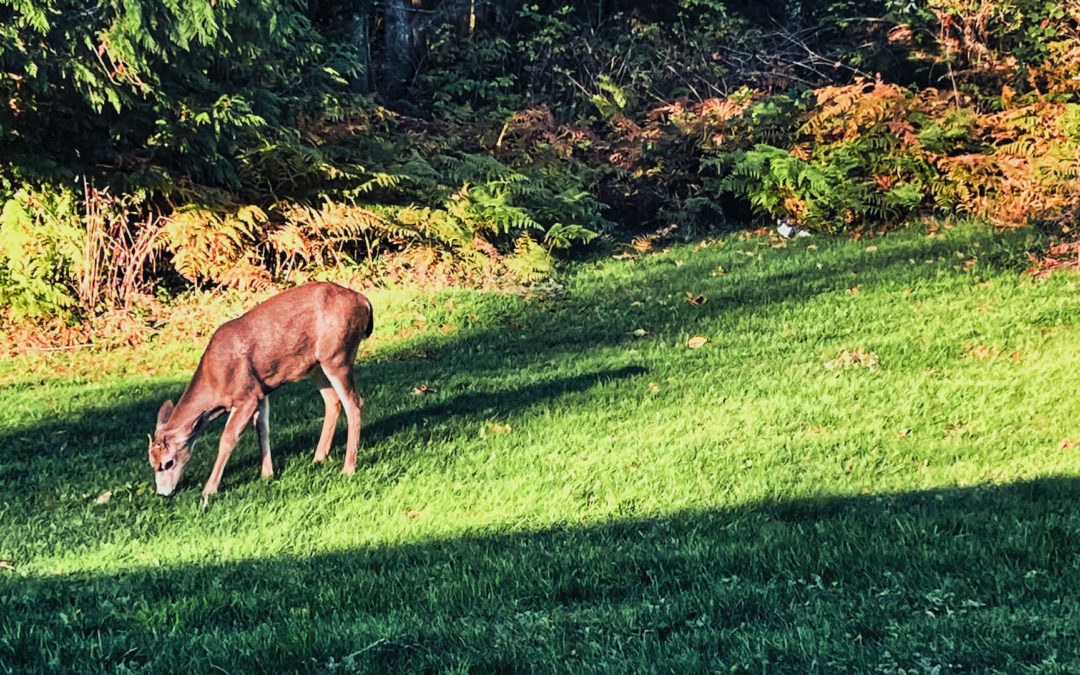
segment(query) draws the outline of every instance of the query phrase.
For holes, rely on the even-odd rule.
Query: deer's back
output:
[[[350,289],[328,282],[315,282],[289,289],[258,305],[243,315],[222,325],[212,337],[203,359],[218,362],[236,375],[235,368],[245,369],[267,392],[284,383],[301,379],[319,363],[352,363],[360,341],[370,335],[372,324],[371,305],[364,296]]]

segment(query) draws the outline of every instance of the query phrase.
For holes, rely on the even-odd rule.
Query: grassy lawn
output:
[[[234,452],[218,495],[204,508],[199,495],[215,455],[216,432],[199,441],[177,498],[156,497],[145,442],[162,399],[179,396],[204,343],[171,343],[89,358],[75,352],[0,367],[0,672],[50,671],[131,672],[429,671],[1001,673],[1080,671],[1080,449],[1080,296],[1075,275],[1059,274],[1042,283],[1020,273],[1030,235],[961,228],[933,235],[912,231],[863,242],[811,237],[774,247],[768,238],[727,236],[637,256],[575,263],[544,289],[523,296],[483,291],[373,292],[377,333],[355,367],[366,405],[360,464],[353,477],[340,476],[345,423],[329,463],[312,465],[323,405],[311,383],[296,383],[270,396],[276,478],[260,481],[254,432],[247,432]],[[709,339],[700,349],[686,346],[695,335]]]

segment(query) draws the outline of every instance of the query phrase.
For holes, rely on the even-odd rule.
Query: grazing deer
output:
[[[157,493],[169,497],[176,489],[195,440],[217,416],[229,413],[220,441],[217,459],[202,494],[216,493],[227,459],[245,426],[254,418],[262,460],[261,471],[263,478],[273,474],[269,443],[268,394],[283,384],[311,375],[325,402],[325,418],[313,460],[321,462],[328,456],[340,410],[344,406],[348,427],[347,447],[342,473],[354,473],[361,423],[362,398],[355,389],[352,367],[360,341],[370,336],[373,328],[372,306],[364,295],[332,283],[309,283],[282,292],[216,329],[191,380],[176,405],[167,400],[159,410],[155,433],[149,445],[149,461],[155,472]]]

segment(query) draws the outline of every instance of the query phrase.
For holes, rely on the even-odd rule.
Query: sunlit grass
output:
[[[895,668],[1070,671],[1080,630],[1078,462],[1072,439],[1080,439],[1077,278],[1061,274],[1041,283],[1019,273],[1030,232],[998,235],[963,227],[930,237],[913,231],[864,242],[809,237],[785,243],[733,235],[621,259],[608,258],[571,264],[556,282],[526,294],[398,289],[373,292],[377,332],[355,369],[366,403],[361,462],[354,477],[339,475],[344,433],[325,467],[310,463],[321,421],[321,401],[310,383],[293,384],[271,396],[271,439],[278,476],[260,481],[254,434],[244,435],[226,470],[221,493],[203,507],[199,492],[213,459],[216,433],[199,442],[179,495],[167,502],[154,495],[145,447],[157,406],[182,390],[202,345],[175,343],[108,355],[81,369],[78,353],[7,366],[0,398],[0,558],[14,567],[0,572],[0,669],[47,668],[51,659],[78,670],[187,670],[189,662],[234,671],[302,669],[462,669],[888,671]],[[43,363],[64,364],[65,376],[50,377]]]

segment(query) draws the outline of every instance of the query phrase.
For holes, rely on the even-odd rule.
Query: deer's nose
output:
[[[166,471],[170,469],[175,465],[175,459],[170,459],[160,464],[159,469],[161,471]]]

